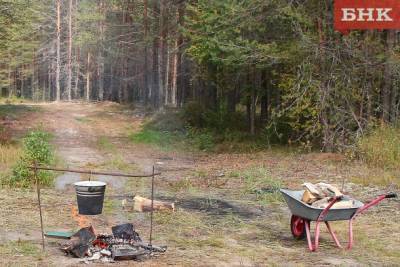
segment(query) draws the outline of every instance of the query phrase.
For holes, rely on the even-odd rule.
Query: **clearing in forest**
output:
[[[132,142],[130,136],[140,131],[146,116],[142,108],[128,109],[112,102],[95,104],[71,103],[42,104],[33,106],[17,105],[13,107],[19,110],[29,108],[29,113],[23,112],[8,120],[7,126],[17,140],[29,130],[39,127],[53,134],[52,143],[56,151],[57,165],[65,167],[126,172],[149,172],[154,163],[163,174],[156,181],[155,198],[175,202],[176,209],[175,213],[155,212],[155,243],[169,246],[166,253],[145,263],[160,266],[168,265],[185,266],[228,266],[301,265],[396,265],[400,260],[399,248],[400,228],[398,222],[400,204],[398,200],[386,201],[357,219],[355,225],[355,245],[352,251],[339,250],[335,248],[326,232],[323,228],[320,251],[313,253],[308,252],[305,241],[297,241],[292,238],[289,227],[290,214],[277,189],[282,187],[297,188],[305,181],[323,181],[340,184],[344,181],[345,191],[363,201],[390,190],[399,190],[393,182],[392,187],[380,186],[377,178],[388,174],[380,170],[369,168],[363,164],[347,162],[342,155],[321,153],[296,153],[275,149],[252,153],[209,153],[170,148],[166,150],[155,145]],[[1,206],[0,211],[0,265],[33,265],[73,266],[79,263],[79,259],[65,257],[54,240],[48,239],[46,253],[40,251],[40,230],[35,191],[4,187],[0,191]],[[103,176],[95,178],[108,182],[103,214],[91,218],[91,222],[98,232],[106,231],[118,223],[132,222],[144,240],[148,239],[148,215],[132,211],[132,202],[128,195],[149,196],[149,181],[145,179],[114,178]],[[72,183],[89,177],[66,173],[56,176],[54,187],[42,189],[45,230],[78,230],[78,224],[71,215],[71,208],[76,202]],[[346,239],[347,223],[337,222],[334,226],[342,240]]]

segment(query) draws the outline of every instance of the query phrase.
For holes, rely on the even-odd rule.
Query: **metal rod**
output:
[[[36,179],[37,195],[38,199],[38,203],[40,218],[41,231],[42,239],[42,246],[43,252],[45,249],[44,232],[43,223],[42,210],[40,194],[40,184],[39,179],[37,174],[37,170],[38,170],[36,162],[35,161],[34,175],[35,181]]]
[[[58,168],[42,167],[38,167],[40,166],[36,167],[37,170],[46,170],[62,172],[82,173],[86,174],[99,175],[119,176],[120,177],[139,177],[137,178],[146,177],[150,177],[161,174],[160,172],[149,174],[125,174],[121,173],[101,172],[97,172],[89,170],[85,170],[67,169]],[[33,166],[28,167],[31,169],[35,169],[36,168]]]
[[[154,183],[155,173],[155,169],[154,164],[152,170],[151,188],[151,205],[150,222],[150,231],[149,244],[151,248],[152,246],[152,242],[153,224],[153,218],[154,200]]]

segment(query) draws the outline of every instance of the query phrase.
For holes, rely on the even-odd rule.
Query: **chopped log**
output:
[[[151,211],[151,199],[149,199],[139,196],[135,196],[134,199],[134,210],[136,211],[143,212],[147,212]],[[170,210],[174,211],[175,209],[174,203],[165,202],[156,200],[154,200],[153,203],[153,210]]]
[[[307,189],[306,188],[302,198],[302,201],[308,204],[310,204],[318,200],[318,198]]]

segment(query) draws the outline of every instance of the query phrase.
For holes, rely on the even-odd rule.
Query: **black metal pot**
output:
[[[82,181],[74,184],[76,189],[77,199],[79,214],[86,215],[97,215],[102,213],[106,183],[98,181]]]

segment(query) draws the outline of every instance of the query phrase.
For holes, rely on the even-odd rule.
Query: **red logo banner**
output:
[[[350,30],[363,29],[400,29],[400,0],[335,0],[334,5],[334,26],[336,30],[345,33]]]

